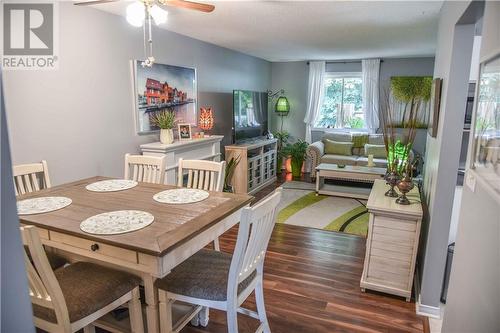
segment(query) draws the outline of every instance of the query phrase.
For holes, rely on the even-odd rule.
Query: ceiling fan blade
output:
[[[91,0],[93,1],[78,2],[74,3],[74,5],[81,6],[94,5],[106,3],[117,2],[121,0]]]
[[[163,0],[162,3],[166,5],[183,8],[195,10],[205,12],[212,12],[215,8],[215,6],[208,4],[199,3],[190,1],[182,0]]]

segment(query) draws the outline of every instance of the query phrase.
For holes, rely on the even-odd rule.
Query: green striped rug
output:
[[[313,192],[308,190],[292,189],[283,188],[282,191],[282,200],[279,207],[279,213],[277,219],[277,223],[281,223],[347,233],[359,235],[366,237],[367,233],[369,215],[365,206],[367,201],[354,199],[322,195],[318,196]]]

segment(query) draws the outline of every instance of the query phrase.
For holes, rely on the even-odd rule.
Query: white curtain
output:
[[[365,117],[365,121],[369,132],[374,133],[379,127],[379,83],[380,63],[380,59],[368,59],[362,60],[363,94],[363,109]]]
[[[325,61],[312,61],[309,65],[308,95],[307,100],[307,106],[306,115],[304,119],[306,126],[306,135],[305,140],[311,144],[311,130],[315,123],[320,111],[320,109],[323,103],[324,89],[325,65]]]

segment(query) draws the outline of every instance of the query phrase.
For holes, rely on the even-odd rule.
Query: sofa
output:
[[[316,167],[321,163],[367,166],[368,162],[368,157],[365,150],[365,146],[369,148],[368,152],[373,151],[372,148],[377,149],[378,154],[375,154],[373,161],[376,167],[387,168],[387,160],[384,143],[384,139],[382,134],[355,133],[325,133],[322,139],[309,145],[307,149],[307,155],[311,161],[311,177],[316,178]],[[340,146],[344,146],[345,151],[338,153],[331,152],[342,149],[336,149],[335,145]],[[384,145],[383,152],[380,151]]]

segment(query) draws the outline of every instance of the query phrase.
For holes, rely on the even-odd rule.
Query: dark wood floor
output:
[[[427,318],[415,314],[415,302],[408,303],[402,298],[372,292],[362,293],[359,287],[365,251],[365,238],[339,233],[286,225],[277,225],[273,233],[266,256],[264,273],[265,303],[272,333],[327,332],[429,332]],[[184,333],[215,332],[226,332],[226,320],[224,312],[210,310],[210,324],[205,328],[188,326],[182,332]],[[237,226],[220,237],[221,250],[229,252],[233,251],[237,235]],[[240,315],[238,316],[240,333],[254,332],[258,325],[256,320]],[[285,180],[283,176],[279,181],[256,194],[257,199],[264,197]],[[243,305],[248,308],[255,309],[253,294]]]

